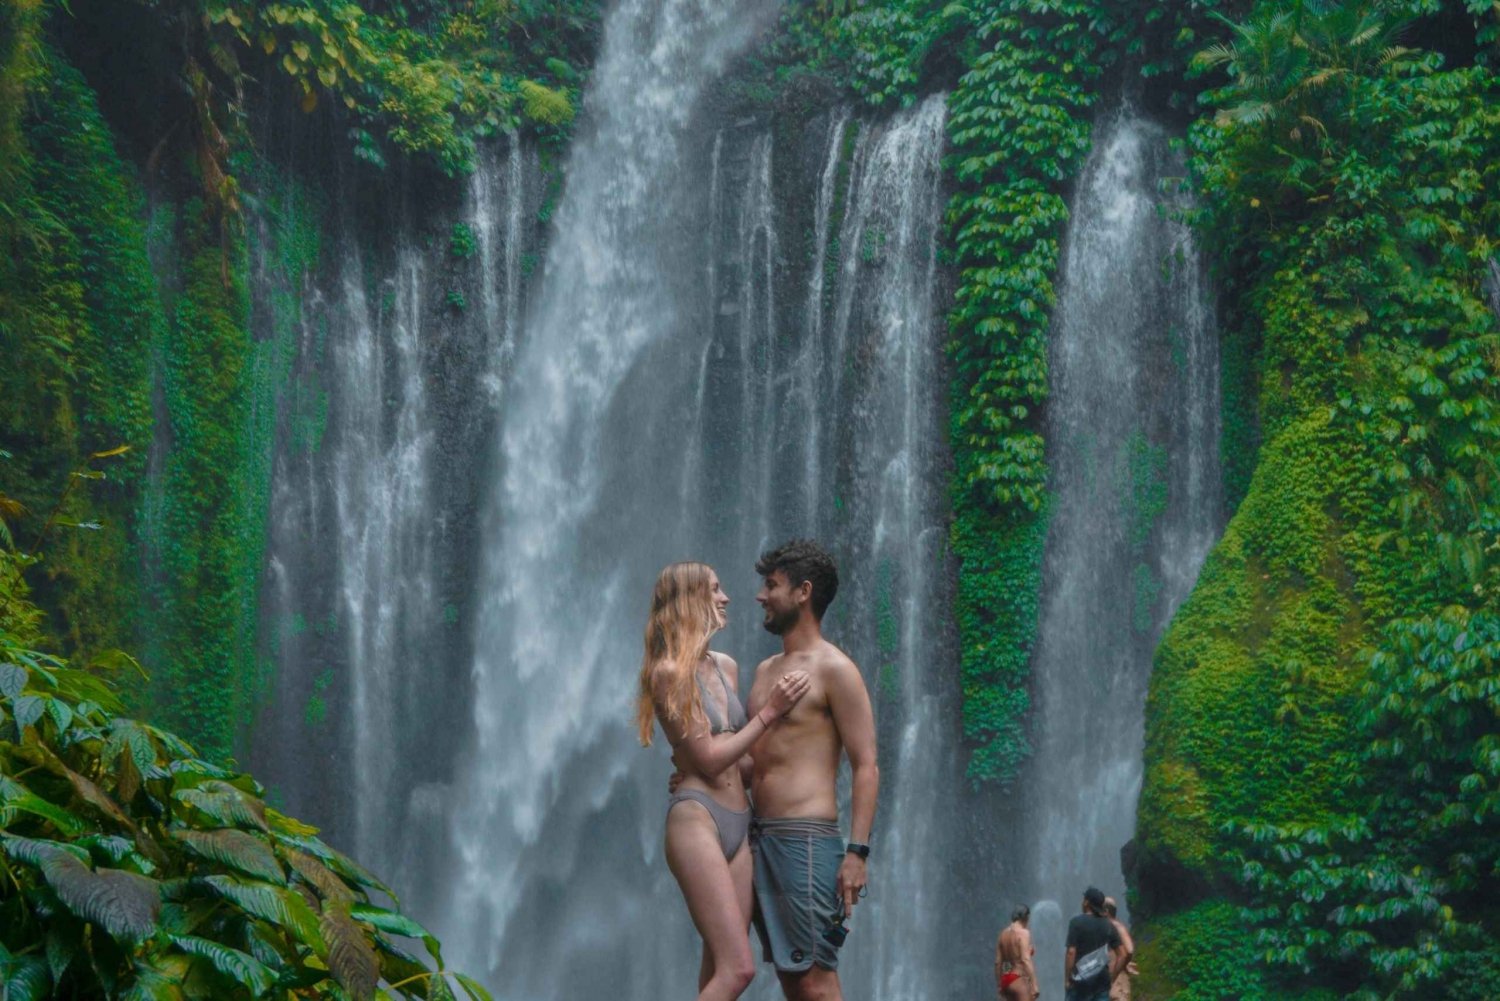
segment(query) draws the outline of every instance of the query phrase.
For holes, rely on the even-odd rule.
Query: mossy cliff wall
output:
[[[1494,707],[1470,711],[1463,685],[1433,666],[1432,636],[1449,636],[1453,652],[1467,650],[1462,626],[1443,632],[1443,622],[1479,623],[1493,608],[1495,405],[1500,376],[1496,323],[1482,292],[1494,231],[1500,146],[1492,74],[1482,68],[1445,69],[1431,59],[1351,88],[1332,154],[1289,183],[1287,163],[1206,122],[1195,132],[1197,179],[1211,202],[1206,211],[1225,267],[1224,337],[1250,366],[1224,373],[1235,388],[1255,385],[1260,451],[1229,463],[1230,489],[1250,469],[1242,501],[1156,654],[1147,713],[1146,767],[1134,861],[1144,997],[1256,998],[1327,989],[1337,996],[1427,990],[1453,997],[1481,997],[1489,987],[1462,986],[1455,971],[1478,930],[1494,931],[1482,841],[1495,822],[1481,805],[1451,830],[1416,789],[1458,805],[1495,781],[1483,748],[1494,739]],[[1408,678],[1452,698],[1454,717],[1415,716],[1396,693]],[[1450,741],[1468,766],[1434,775]]]
[[[8,363],[4,368],[4,492],[27,509],[13,521],[18,547],[30,549],[60,497],[67,496],[48,529],[44,560],[28,571],[37,599],[48,611],[49,642],[85,663],[121,665],[117,650],[139,653],[152,674],[149,684],[129,670],[120,678],[136,708],[186,734],[214,758],[230,755],[248,693],[255,682],[255,627],[276,401],[294,326],[286,315],[255,323],[245,273],[257,239],[274,244],[254,251],[294,277],[313,266],[316,234],[280,221],[270,198],[269,225],[249,235],[219,218],[197,197],[174,197],[170,184],[149,203],[138,169],[126,159],[85,78],[44,40],[39,10],[23,25],[16,53],[29,59],[17,127],[9,138],[17,153],[6,199],[18,210],[7,226],[0,333]],[[90,460],[89,455],[122,447],[124,454]]]

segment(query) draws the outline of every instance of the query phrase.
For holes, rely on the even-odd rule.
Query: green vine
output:
[[[1089,146],[1089,124],[1083,115],[1092,102],[1090,57],[1096,47],[1087,3],[1033,4],[1018,1],[1002,4],[977,37],[989,44],[949,97],[950,171],[956,187],[947,215],[959,283],[950,317],[950,348],[956,371],[950,432],[955,461],[953,548],[960,562],[955,613],[961,635],[965,736],[975,747],[967,770],[971,780],[1008,781],[1029,752],[1023,725],[1029,705],[1027,667],[1035,635],[1046,519],[1046,471],[1038,416],[1047,394],[1047,338],[1060,241],[1068,215],[1061,188],[1080,167]]]

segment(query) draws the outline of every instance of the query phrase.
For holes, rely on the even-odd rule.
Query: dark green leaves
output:
[[[189,936],[172,936],[172,943],[183,952],[206,959],[220,972],[236,983],[245,987],[253,997],[260,997],[267,993],[275,983],[276,978],[272,971],[249,954],[211,940]]]
[[[247,832],[233,829],[206,831],[179,829],[171,832],[173,837],[198,856],[230,866],[248,875],[281,885],[286,883],[285,873],[268,843]]]
[[[62,845],[23,839],[5,839],[5,850],[13,857],[36,865],[60,901],[79,918],[98,925],[118,939],[129,942],[142,940],[156,931],[156,921],[161,905],[159,886],[155,881],[135,873],[114,869],[93,869]]]
[[[326,953],[327,946],[319,930],[317,918],[299,894],[271,884],[242,879],[229,875],[215,875],[202,878],[202,883],[250,915],[264,919],[291,932],[297,941],[311,948],[320,955]]]
[[[369,1001],[379,978],[379,964],[374,948],[343,905],[326,906],[318,925],[328,946],[328,966],[340,984],[357,1001]]]

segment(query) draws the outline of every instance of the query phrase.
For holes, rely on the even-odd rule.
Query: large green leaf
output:
[[[53,980],[59,982],[80,951],[82,943],[82,925],[60,914],[50,922],[46,935],[44,948],[46,960]]]
[[[275,984],[276,976],[270,969],[248,954],[211,940],[194,936],[175,935],[170,938],[176,947],[187,953],[207,960],[221,973],[245,987],[253,997],[263,996]]]
[[[412,993],[425,992],[425,985],[432,972],[428,967],[415,957],[400,948],[381,938],[377,938],[376,943],[382,977],[390,984],[404,983],[408,986],[402,989]]]
[[[100,756],[106,766],[114,764],[122,753],[127,753],[137,769],[143,773],[150,770],[157,760],[156,751],[149,736],[141,725],[132,720],[118,718],[112,721],[110,735]]]
[[[326,954],[327,946],[319,930],[317,918],[300,895],[294,892],[267,883],[251,881],[228,875],[214,875],[202,878],[204,884],[248,913],[279,926],[292,934],[294,938],[313,949],[320,956]]]
[[[0,806],[37,816],[52,823],[64,836],[75,837],[87,829],[87,825],[75,815],[33,793],[22,784],[7,776],[0,775]]]
[[[22,695],[15,698],[12,703],[12,712],[15,723],[19,742],[21,730],[34,725],[42,718],[46,705],[41,697],[32,695]]]
[[[268,830],[263,803],[222,780],[209,780],[193,788],[177,790],[173,794],[176,799],[200,811],[219,823],[230,826]]]
[[[0,985],[0,1001],[42,1001],[51,995],[52,981],[46,962],[38,958],[30,956],[21,956],[13,959],[0,970],[4,977],[3,985]]]
[[[367,904],[355,904],[351,910],[351,915],[356,919],[370,924],[382,931],[411,938],[424,939],[430,937],[430,933],[418,923],[405,915]]]
[[[161,969],[156,966],[138,965],[134,969],[135,976],[134,983],[120,995],[119,1001],[187,1001],[182,985],[182,971],[173,968]]]
[[[352,903],[355,899],[355,893],[346,882],[316,858],[298,850],[285,845],[279,845],[277,852],[307,884],[314,888],[322,899],[335,902]]]
[[[172,837],[200,857],[230,866],[252,876],[280,885],[286,885],[286,875],[270,847],[265,841],[241,830],[227,829],[208,831],[197,831],[189,829],[175,829],[170,832]]]
[[[492,997],[488,991],[476,981],[460,972],[452,974],[468,995],[471,1001],[493,1001]]]
[[[77,845],[48,840],[17,837],[3,837],[3,849],[13,858],[40,867],[44,858],[52,851],[63,851],[71,854],[80,861],[86,863],[90,861],[89,853]]]
[[[0,667],[0,695],[13,700],[22,693],[28,679],[27,671],[19,665],[12,663],[2,663]]]
[[[345,879],[363,886],[379,890],[395,900],[397,895],[381,881],[357,863],[323,843],[317,838],[297,836],[278,832],[275,836],[282,844],[297,848],[317,858]]]
[[[35,841],[17,846],[25,839],[6,839],[6,849],[12,855],[38,865],[44,877],[61,902],[78,917],[98,925],[114,937],[129,942],[138,941],[154,933],[161,904],[159,884],[147,877],[117,869],[92,869],[64,846]]]
[[[373,996],[380,974],[379,965],[375,950],[362,927],[352,919],[342,905],[333,904],[326,908],[320,920],[320,929],[329,947],[327,963],[337,981],[357,1001],[369,1001]]]

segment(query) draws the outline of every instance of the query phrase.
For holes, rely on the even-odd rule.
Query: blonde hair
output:
[[[665,718],[687,724],[695,720],[706,721],[697,680],[697,667],[708,650],[709,641],[719,627],[712,600],[709,565],[697,562],[678,562],[663,568],[657,579],[644,635],[644,653],[640,671],[637,719],[641,744],[647,747],[652,743],[656,713],[652,675],[659,665],[664,665],[669,676],[662,707]]]

